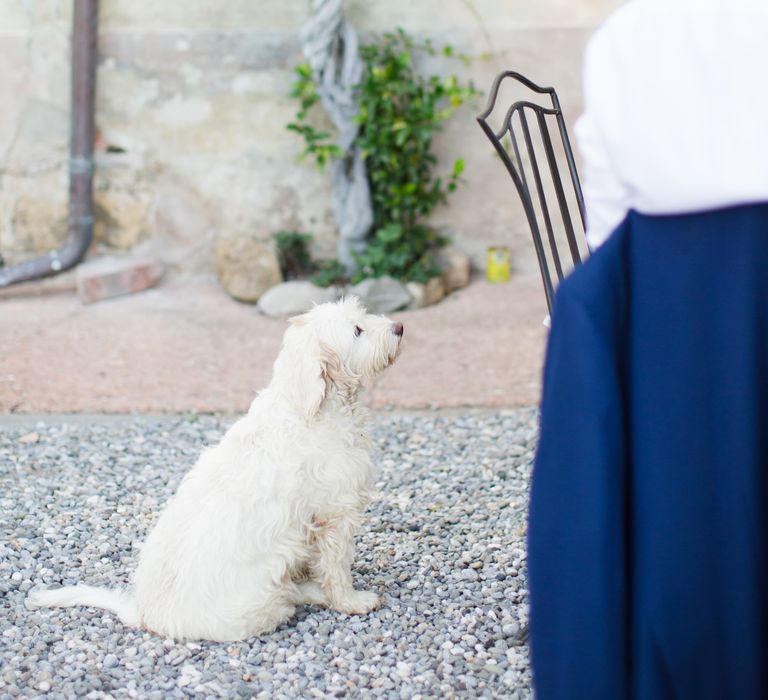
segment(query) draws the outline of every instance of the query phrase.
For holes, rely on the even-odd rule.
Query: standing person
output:
[[[768,2],[764,0],[633,0],[618,9],[590,40],[584,63],[585,112],[575,129],[583,160],[588,239],[595,254],[562,283],[555,302],[544,377],[540,442],[533,475],[529,531],[532,663],[538,700],[711,699],[755,700],[768,698],[768,162],[768,92],[763,72],[768,68]]]

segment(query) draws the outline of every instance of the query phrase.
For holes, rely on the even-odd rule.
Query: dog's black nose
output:
[[[398,336],[402,337],[404,329],[403,328],[403,324],[400,322],[398,322],[393,324],[392,329],[394,334]]]

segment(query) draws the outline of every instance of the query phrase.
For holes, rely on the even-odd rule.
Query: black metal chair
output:
[[[515,71],[505,71],[495,78],[485,112],[477,117],[477,121],[492,143],[510,175],[519,194],[532,235],[544,287],[548,307],[551,311],[555,287],[553,280],[552,267],[559,282],[572,267],[579,264],[588,252],[585,236],[585,212],[583,196],[561,108],[554,87],[542,88]],[[529,100],[514,101],[507,110],[499,129],[495,130],[487,121],[495,108],[504,79],[511,79],[536,94],[549,97],[552,106],[538,104]],[[559,163],[565,159],[572,189],[565,187]],[[548,195],[556,199],[560,217],[553,219],[547,200]],[[556,124],[559,137],[553,139],[549,128]],[[579,211],[575,224],[572,214],[574,207]],[[535,127],[533,131],[529,123],[529,116]],[[520,149],[521,138],[526,151]],[[542,231],[546,234],[546,246]],[[543,160],[544,168],[539,165]]]

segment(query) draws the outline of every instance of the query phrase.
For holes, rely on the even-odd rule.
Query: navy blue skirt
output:
[[[538,700],[768,699],[768,491],[768,204],[676,216],[648,216],[631,213],[607,243],[561,284],[555,302],[544,376],[540,442],[534,467],[529,524],[529,563],[533,673]]]

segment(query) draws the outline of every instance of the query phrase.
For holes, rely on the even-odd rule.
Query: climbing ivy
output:
[[[434,249],[444,242],[425,222],[430,213],[455,191],[464,168],[464,160],[457,159],[448,172],[440,175],[433,147],[434,135],[459,107],[478,93],[471,84],[462,84],[456,76],[422,75],[415,66],[417,57],[438,55],[438,51],[430,41],[415,42],[402,29],[379,36],[360,48],[365,67],[364,77],[358,86],[359,108],[357,119],[360,126],[356,142],[365,157],[373,207],[374,228],[368,246],[358,258],[359,269],[355,279],[388,275],[404,280],[425,281],[439,273],[433,254]],[[304,65],[297,67],[293,94],[301,103],[295,120],[287,127],[303,136],[305,144],[304,155],[312,156],[321,169],[331,158],[342,156],[329,133],[318,130],[308,122],[309,111],[318,99],[310,68]],[[449,45],[439,50],[442,55],[466,61],[466,57],[456,55]]]

